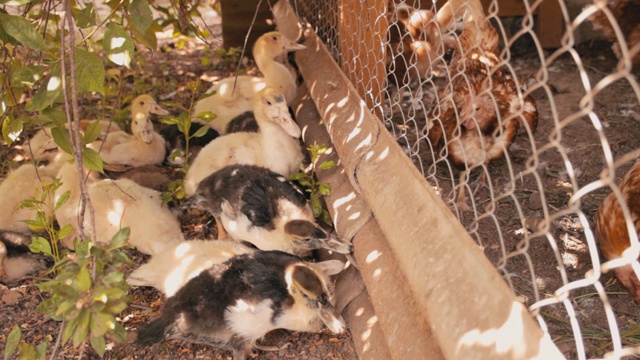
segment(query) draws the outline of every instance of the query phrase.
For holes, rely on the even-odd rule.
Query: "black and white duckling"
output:
[[[189,240],[166,249],[162,252],[154,255],[147,262],[131,273],[127,279],[127,283],[132,286],[148,286],[153,287],[165,294],[167,298],[171,297],[191,279],[215,265],[223,263],[235,256],[254,252],[256,249],[234,241],[222,240]],[[343,270],[344,264],[338,260],[329,260],[310,264],[328,275],[335,275]]]
[[[95,214],[96,239],[101,242],[109,242],[115,233],[126,226],[130,228],[129,244],[135,246],[141,253],[153,255],[184,240],[179,221],[176,217],[167,207],[162,205],[161,194],[157,191],[141,186],[129,179],[120,179],[116,180],[105,179],[89,182],[88,190]],[[69,224],[77,228],[80,199],[79,186],[79,176],[74,164],[67,163],[60,170],[58,176],[63,184],[57,189],[54,197],[57,202],[66,191],[70,191],[70,197],[64,205],[57,209],[55,214],[58,224],[62,227]],[[73,249],[72,238],[77,235],[74,233],[62,240],[63,245]],[[88,212],[84,218],[84,231],[90,231],[90,222]]]
[[[230,165],[215,172],[201,181],[196,192],[196,199],[204,207],[209,210],[232,238],[238,241],[248,241],[261,250],[279,250],[298,255],[303,255],[314,249],[322,248],[342,253],[349,253],[353,250],[351,244],[329,233],[316,224],[312,209],[303,193],[284,177],[263,167],[251,165]]]
[[[103,161],[111,165],[122,165],[135,167],[152,164],[160,164],[164,161],[166,154],[165,140],[161,135],[156,132],[150,119],[150,114],[167,115],[168,111],[159,106],[151,95],[141,95],[134,99],[131,105],[132,112],[131,129],[132,135],[124,131],[109,132],[103,142],[95,142],[89,145],[95,150],[99,151]]]
[[[176,124],[171,124],[160,129],[159,134],[165,139],[167,148],[167,156],[166,160],[168,164],[181,165],[185,163],[184,153],[186,146],[186,139],[185,135]],[[189,132],[190,136],[189,143],[190,152],[196,154],[203,147],[215,139],[221,135],[216,130],[209,128],[203,136],[194,137],[194,135],[207,125],[193,122],[190,126]],[[173,158],[169,156],[175,152],[179,150],[179,154]]]
[[[290,254],[277,251],[256,251],[249,254],[238,255],[223,263],[213,266],[187,282],[174,296],[167,299],[160,316],[138,332],[137,344],[148,346],[167,339],[175,339],[203,343],[232,350],[234,360],[243,360],[251,353],[256,341],[272,330],[281,328],[296,331],[317,331],[323,323],[334,333],[342,333],[345,329],[345,321],[332,305],[330,286],[327,276],[313,266]]]
[[[271,88],[265,88],[255,97],[254,112],[259,128],[258,133],[246,132],[234,133],[219,137],[210,143],[201,150],[186,174],[184,181],[185,190],[188,195],[193,195],[199,182],[212,173],[228,165],[237,164],[251,164],[265,167],[283,176],[287,176],[296,171],[303,161],[303,155],[299,140],[301,130],[291,117],[284,97],[278,90]]]
[[[36,273],[46,269],[53,265],[53,258],[42,254],[32,253],[28,247],[31,241],[31,236],[27,234],[4,230],[0,230],[0,282],[7,283],[14,281],[28,275]]]
[[[253,109],[253,98],[258,92],[266,87],[271,87],[277,89],[284,95],[287,102],[291,103],[295,97],[297,92],[296,78],[286,66],[276,60],[290,51],[305,49],[305,47],[290,40],[280,33],[275,31],[264,34],[257,39],[254,45],[253,53],[256,64],[262,73],[264,77],[242,76],[225,78],[214,85],[207,93],[216,92],[216,93],[197,102],[193,112],[195,121],[205,122],[196,118],[197,115],[206,112],[213,112],[217,117],[208,124],[221,134],[225,133],[228,122],[240,114]]]
[[[168,297],[173,296],[183,285],[203,271],[224,262],[237,255],[251,253],[254,249],[234,241],[216,240],[189,240],[172,246],[159,253],[153,255],[150,260],[131,273],[127,279],[127,283],[132,286],[150,286],[156,288]]]

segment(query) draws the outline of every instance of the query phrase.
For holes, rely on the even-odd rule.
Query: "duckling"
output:
[[[303,193],[284,177],[266,168],[252,165],[230,165],[215,172],[201,181],[196,192],[196,200],[213,214],[217,222],[222,224],[224,228],[233,239],[252,243],[261,250],[280,250],[301,256],[313,249],[323,248],[341,253],[349,253],[353,250],[351,244],[329,233],[316,224],[312,209]]]
[[[26,234],[12,231],[0,230],[0,282],[7,283],[17,280],[27,275],[39,272],[53,265],[53,260],[51,257],[41,254],[32,253],[28,247],[31,241],[31,237]]]
[[[232,350],[234,360],[244,360],[251,351],[256,341],[272,330],[280,328],[296,331],[317,331],[323,323],[334,333],[342,333],[346,327],[343,318],[332,305],[329,282],[325,274],[293,255],[277,251],[256,251],[252,253],[239,255],[223,263],[215,265],[187,282],[174,296],[167,299],[160,316],[139,331],[137,341],[139,345],[149,346],[166,339],[177,339],[203,343]]]
[[[166,297],[171,297],[191,279],[195,277],[205,270],[217,264],[222,264],[236,255],[253,253],[256,249],[237,242],[225,240],[190,240],[170,247],[160,253],[153,255],[150,260],[131,273],[127,279],[127,283],[132,286],[151,286],[164,293]],[[343,270],[344,264],[338,260],[328,260],[316,263],[308,263],[329,276],[337,274]]]
[[[43,167],[36,167],[33,163],[24,164],[9,173],[5,179],[0,184],[0,197],[3,203],[0,209],[0,229],[12,230],[26,233],[30,232],[30,227],[22,220],[35,220],[36,216],[36,211],[25,208],[19,208],[21,201],[35,196],[37,190],[41,195],[42,191],[41,188],[43,184],[51,184],[54,180],[59,166],[57,162]],[[51,209],[54,204],[49,204]]]
[[[173,296],[185,283],[213,265],[222,263],[237,255],[251,253],[254,249],[233,241],[217,240],[191,240],[176,244],[152,256],[148,262],[131,273],[127,279],[127,283],[132,286],[149,286],[154,287],[169,297]]]
[[[302,132],[290,116],[284,97],[278,90],[271,88],[265,88],[255,98],[254,112],[260,131],[256,133],[246,132],[234,133],[219,137],[203,148],[195,159],[185,176],[184,184],[187,195],[193,195],[199,182],[207,176],[225,166],[233,164],[252,164],[266,167],[275,172],[284,176],[288,176],[299,168],[303,159],[303,154],[298,139]]]
[[[88,183],[88,191],[95,213],[96,239],[101,242],[109,242],[114,234],[123,227],[130,227],[129,243],[137,248],[141,253],[153,255],[184,240],[179,221],[166,206],[162,206],[161,194],[156,191],[139,185],[132,180],[123,178],[114,181],[106,179]],[[56,190],[55,197],[56,203],[67,190],[71,192],[70,196],[66,203],[58,209],[55,214],[60,227],[70,224],[77,228],[77,220],[80,197],[79,190],[79,176],[73,164],[67,163],[60,170],[58,176],[62,181],[62,185]],[[76,234],[72,234],[66,238],[62,240],[63,245],[73,249],[71,241]],[[89,232],[89,215],[85,214],[83,227]]]
[[[152,164],[160,164],[164,161],[166,154],[165,142],[164,138],[154,131],[153,125],[149,117],[150,114],[167,115],[168,111],[159,106],[151,96],[146,94],[141,95],[134,99],[131,105],[132,111],[131,131],[133,135],[127,133],[123,131],[118,131],[109,133],[103,142],[95,142],[89,145],[93,149],[100,152],[103,161],[111,165],[122,165],[135,167]]]
[[[29,140],[29,144],[34,161],[51,161],[58,157],[65,157],[65,159],[70,159],[70,157],[59,151],[58,145],[55,142],[51,133],[51,127],[44,126]],[[98,125],[100,129],[100,133],[98,137],[101,140],[106,138],[107,134],[113,132],[120,131],[119,125],[108,120],[98,120]],[[80,120],[80,130],[83,132],[95,121],[89,120]]]
[[[254,45],[253,52],[256,65],[265,77],[241,76],[226,78],[214,85],[208,92],[214,94],[197,102],[193,112],[195,121],[205,123],[204,120],[197,119],[197,115],[206,112],[213,112],[217,116],[209,125],[221,134],[225,134],[227,124],[235,117],[247,111],[251,111],[253,107],[253,99],[259,91],[267,87],[272,87],[279,90],[285,97],[288,103],[292,102],[297,93],[296,78],[287,67],[277,60],[290,51],[305,49],[305,47],[290,40],[280,33],[275,31],[266,33],[258,38]]]

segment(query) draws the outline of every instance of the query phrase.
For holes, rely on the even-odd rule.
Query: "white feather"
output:
[[[214,240],[210,241],[202,240],[193,240],[176,244],[152,256],[150,260],[131,273],[126,282],[133,286],[151,286],[162,292],[168,297],[172,296],[185,284],[192,278],[216,264],[222,263],[237,255],[249,253],[255,250],[238,243],[230,241]]]

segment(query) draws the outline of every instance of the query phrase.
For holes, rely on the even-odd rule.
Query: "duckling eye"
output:
[[[277,41],[278,40],[277,36],[274,35],[272,38],[272,40]]]
[[[268,100],[266,100],[267,105],[271,106],[272,104],[272,102]]]

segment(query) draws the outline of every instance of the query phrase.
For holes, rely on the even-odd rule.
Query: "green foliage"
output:
[[[178,117],[167,117],[162,121],[170,125],[176,125],[178,129],[185,137],[185,150],[184,154],[180,151],[175,151],[169,156],[173,161],[178,157],[182,157],[184,162],[182,169],[183,175],[187,172],[189,165],[189,160],[191,156],[190,147],[190,139],[197,138],[206,135],[210,128],[207,126],[203,126],[194,133],[190,134],[192,122],[191,112],[196,100],[195,95],[198,91],[201,85],[200,81],[189,83],[188,87],[191,91],[191,95],[189,107],[183,110]],[[184,189],[183,177],[170,182],[168,191],[162,193],[163,204],[173,203],[177,203],[184,199],[186,195]],[[210,121],[215,119],[215,115],[209,112],[202,114],[198,114],[198,117]],[[205,96],[197,100],[210,96],[211,94],[205,94]]]
[[[307,148],[311,156],[311,163],[305,168],[303,165],[298,172],[289,176],[289,179],[297,182],[306,188],[306,192],[310,193],[310,205],[316,218],[321,218],[325,223],[330,225],[332,222],[328,211],[324,208],[321,200],[322,196],[331,195],[331,188],[329,184],[318,181],[316,176],[317,170],[327,170],[332,168],[336,165],[333,160],[328,160],[318,163],[321,155],[327,152],[328,148],[326,145],[319,145],[315,142]]]
[[[46,314],[56,320],[65,322],[62,338],[63,344],[70,340],[76,348],[88,337],[93,348],[101,357],[105,352],[105,336],[109,336],[119,343],[127,340],[125,328],[115,320],[115,316],[126,308],[128,299],[128,286],[124,280],[124,274],[119,270],[121,266],[130,262],[124,250],[128,247],[129,228],[124,228],[114,235],[109,244],[95,244],[89,241],[74,241],[75,253],[56,263],[59,273],[55,279],[37,285],[40,290],[52,296],[38,305],[37,311]]]
[[[54,204],[55,191],[62,185],[59,179],[55,179],[53,182],[49,183],[42,182],[41,189],[37,188],[33,197],[24,200],[20,203],[19,208],[25,208],[33,211],[37,214],[35,219],[25,220],[24,222],[29,225],[30,229],[37,232],[46,232],[51,241],[39,236],[34,237],[30,246],[31,251],[43,253],[50,256],[57,262],[61,260],[59,248],[59,240],[70,233],[69,227],[57,230],[54,225],[54,212],[68,200],[69,196],[68,192],[63,196]]]
[[[214,55],[219,61],[222,66],[226,68],[231,67],[235,67],[238,63],[242,54],[242,47],[231,47],[227,49],[223,48],[219,48],[213,51]]]
[[[11,358],[14,353],[18,350],[20,360],[45,360],[48,346],[48,342],[40,343],[37,348],[30,344],[26,343],[20,343],[22,335],[21,328],[17,325],[15,325],[7,337],[7,342],[5,348],[5,354],[4,359],[7,360]]]

